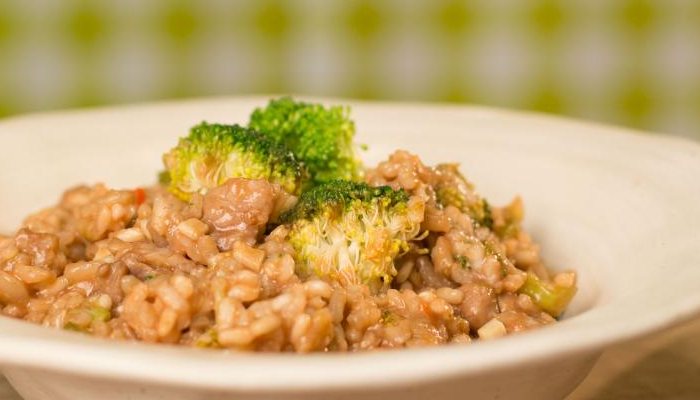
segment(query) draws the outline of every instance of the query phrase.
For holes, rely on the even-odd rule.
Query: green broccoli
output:
[[[167,171],[167,180],[161,175],[161,181],[166,183],[170,191],[183,200],[188,201],[193,193],[204,193],[209,189],[220,185],[230,178],[241,177],[252,179],[265,179],[280,186],[289,193],[298,194],[305,175],[303,167],[296,159],[293,153],[269,139],[268,137],[252,130],[238,125],[211,124],[204,122],[191,128],[189,136],[180,139],[179,144],[162,157]]]
[[[288,96],[270,101],[267,107],[255,109],[251,116],[249,126],[254,129],[271,137],[274,141],[287,147],[305,164],[310,176],[309,186],[336,179],[359,181],[363,174],[362,164],[357,155],[353,140],[355,129],[354,123],[349,117],[349,108],[338,106],[326,108],[319,104],[313,104],[296,101]]]
[[[558,285],[552,282],[547,282],[539,278],[534,273],[528,272],[526,281],[519,290],[519,293],[523,293],[531,297],[535,303],[543,310],[556,318],[565,310],[575,294],[577,290],[575,285],[567,286]]]
[[[316,276],[338,282],[342,285],[361,283],[367,284],[374,291],[387,287],[396,273],[393,261],[398,254],[408,249],[408,242],[418,234],[424,213],[424,202],[416,198],[410,198],[404,190],[396,191],[387,186],[373,187],[363,183],[340,180],[334,180],[315,187],[303,193],[295,207],[281,216],[281,221],[290,225],[289,241],[296,250],[296,271],[303,277]]]
[[[472,183],[467,180],[459,171],[457,164],[438,164],[435,168],[438,175],[438,182],[435,186],[435,190],[438,203],[444,206],[453,205],[461,211],[468,214],[474,221],[483,226],[491,228],[493,224],[493,220],[490,207],[487,201],[477,194]]]

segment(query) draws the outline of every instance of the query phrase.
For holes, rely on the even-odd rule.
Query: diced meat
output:
[[[460,307],[461,314],[469,323],[473,329],[478,329],[491,319],[497,315],[498,310],[497,297],[492,288],[482,284],[474,282],[463,284],[460,288],[464,293],[464,299]]]
[[[252,245],[267,223],[275,207],[275,191],[272,185],[265,180],[255,180],[239,178],[232,178],[222,185],[209,191],[204,197],[203,204],[203,220],[209,225],[220,249],[225,251],[231,249],[233,243],[240,240]]]
[[[65,263],[65,257],[60,253],[58,237],[52,234],[44,233],[36,233],[23,228],[18,233],[15,239],[15,244],[18,249],[31,257],[31,265],[41,267],[51,268],[57,263],[56,267],[62,267]]]

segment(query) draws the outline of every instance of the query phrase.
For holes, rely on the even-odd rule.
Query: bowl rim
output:
[[[610,320],[603,318],[605,310],[625,307],[619,302],[597,305],[575,317],[543,329],[471,345],[342,354],[252,354],[229,351],[211,351],[170,346],[105,340],[59,331],[49,331],[43,327],[0,316],[0,365],[7,369],[14,367],[38,369],[75,375],[182,386],[194,388],[261,392],[318,391],[331,388],[354,389],[416,384],[468,374],[480,374],[539,361],[553,360],[565,354],[572,355],[595,353],[612,344],[654,332],[689,319],[700,312],[700,290],[672,304],[661,304],[644,318]],[[409,112],[412,108],[429,109],[446,109],[494,118],[507,118],[530,124],[554,124],[563,128],[575,126],[591,134],[612,135],[624,140],[645,142],[672,151],[692,152],[700,162],[700,144],[684,138],[646,135],[634,130],[534,113],[476,106],[343,100],[339,99],[298,96],[308,100],[355,105],[399,108]],[[5,127],[28,121],[92,113],[132,110],[151,107],[200,106],[209,102],[264,101],[275,96],[242,96],[160,102],[82,110],[73,110],[25,115],[0,121],[0,138]],[[246,368],[235,368],[243,363]],[[414,367],[418,360],[421,368]]]

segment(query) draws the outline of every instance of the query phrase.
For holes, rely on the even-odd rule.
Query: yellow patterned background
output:
[[[223,1],[152,1],[130,0],[112,1],[0,0],[0,117],[41,110],[200,96],[263,93],[297,93],[371,99],[410,100],[472,103],[556,113],[700,139],[700,0],[581,0],[371,1],[277,0]]]

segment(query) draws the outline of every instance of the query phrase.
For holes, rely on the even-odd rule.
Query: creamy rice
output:
[[[440,206],[435,197],[440,190],[461,184],[454,166],[427,167],[414,155],[399,150],[366,174],[367,183],[403,189],[426,204],[420,238],[411,242],[411,249],[395,259],[396,275],[389,289],[375,293],[363,285],[344,286],[317,278],[303,279],[295,273],[294,249],[287,240],[287,226],[269,227],[269,222],[280,206],[277,188],[265,181],[235,179],[185,204],[159,186],[133,190],[112,190],[101,184],[68,189],[58,204],[28,217],[16,234],[0,237],[0,313],[50,327],[72,330],[104,338],[135,340],[192,346],[274,352],[351,351],[471,342],[478,338],[489,339],[554,323],[556,319],[539,307],[534,298],[521,290],[529,274],[558,287],[574,287],[576,278],[572,272],[552,273],[543,265],[537,245],[519,225],[524,209],[519,197],[504,208],[491,207],[492,228],[475,223],[470,214],[452,206]],[[257,234],[267,226],[267,234]]]

